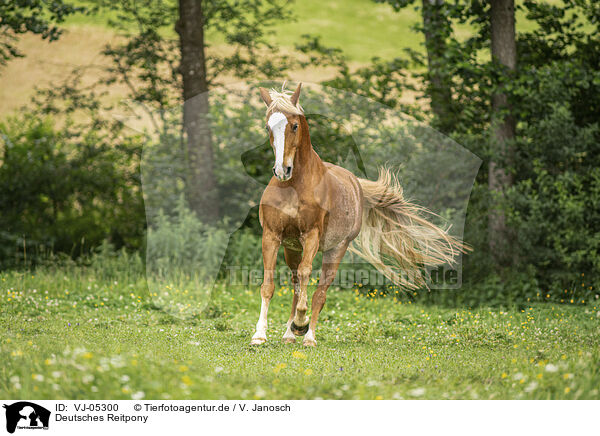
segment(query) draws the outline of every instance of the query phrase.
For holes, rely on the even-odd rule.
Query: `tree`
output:
[[[501,87],[492,95],[492,109],[493,145],[496,149],[493,154],[500,157],[504,164],[499,163],[496,159],[489,161],[488,181],[490,191],[497,196],[501,196],[512,184],[512,176],[506,168],[507,163],[511,160],[512,150],[511,143],[515,140],[516,126],[515,119],[511,112],[507,95]],[[508,75],[516,69],[517,57],[515,26],[515,11],[514,0],[494,0],[491,2],[490,13],[491,53],[493,62],[497,62]],[[490,210],[489,221],[489,238],[490,250],[498,266],[505,265],[510,262],[508,247],[510,237],[504,214],[496,201]]]
[[[306,66],[309,62],[278,54],[277,48],[271,45],[266,38],[273,24],[291,18],[291,9],[284,0],[218,0],[209,2],[197,0],[182,0],[177,3],[164,0],[126,0],[116,3],[106,0],[88,0],[98,6],[118,12],[118,20],[112,22],[127,38],[127,42],[110,45],[104,52],[113,59],[109,82],[119,81],[128,85],[132,99],[142,105],[163,142],[166,134],[172,135],[173,129],[164,127],[173,120],[159,120],[156,116],[183,105],[182,129],[174,129],[180,134],[186,161],[185,189],[188,203],[198,216],[210,222],[219,216],[218,197],[218,178],[214,173],[212,134],[208,115],[210,110],[209,91],[217,86],[222,75],[228,74],[240,79],[248,78],[261,79],[279,76],[292,66]],[[209,45],[204,37],[208,31],[219,35],[232,50],[208,52]],[[297,47],[306,56],[320,48],[317,41],[308,39],[307,45]],[[174,26],[179,37],[178,41],[168,35],[168,30]]]
[[[29,33],[40,34],[42,38],[54,41],[60,37],[62,30],[55,25],[58,23],[62,23],[66,17],[74,13],[84,11],[84,8],[75,6],[62,0],[0,0],[0,65],[5,65],[10,59],[23,56],[16,46],[20,34]]]
[[[446,40],[452,32],[452,28],[448,12],[449,5],[443,0],[422,0],[420,9],[422,21],[420,25],[415,25],[415,30],[422,33],[425,39],[426,63],[422,59],[419,54],[413,52],[413,58],[420,64],[426,64],[427,73],[423,75],[426,82],[426,92],[430,100],[431,109],[435,117],[434,122],[436,127],[443,132],[448,132],[452,129],[453,119],[452,115],[453,111],[451,77],[446,68],[445,57],[447,50]],[[414,3],[417,0],[374,0],[378,2],[387,2],[397,11]]]
[[[211,222],[219,217],[219,206],[213,169],[213,156],[211,132],[209,122],[209,111],[208,88],[204,35],[205,17],[201,0],[179,0],[179,19],[176,25],[176,30],[179,35],[181,58],[180,69],[183,85],[183,127],[186,135],[185,146],[188,165],[187,194],[190,207],[199,216]]]
[[[422,9],[423,31],[425,38],[425,45],[427,53],[428,83],[428,91],[431,101],[431,108],[437,118],[437,127],[443,132],[449,132],[452,127],[452,88],[449,82],[450,78],[445,68],[446,39],[451,32],[451,25],[449,19],[444,13],[444,0],[422,0]]]
[[[502,302],[502,292],[509,292],[512,299],[516,289],[531,299],[531,289],[571,289],[580,288],[582,299],[596,298],[597,290],[593,285],[600,276],[598,217],[600,198],[600,129],[597,122],[600,117],[600,9],[593,0],[566,0],[557,3],[526,0],[518,3],[524,20],[530,23],[516,35],[514,1],[457,0],[443,3],[443,15],[452,27],[459,25],[472,29],[466,39],[450,32],[446,38],[441,65],[451,88],[452,104],[450,129],[446,133],[485,161],[475,181],[469,202],[465,238],[475,249],[465,260],[465,276],[473,283],[492,283],[498,287],[491,291]],[[368,96],[377,96],[378,83],[385,82],[386,73],[374,63],[364,68],[374,75],[346,73],[335,82]],[[390,3],[397,9],[413,4],[415,0],[379,0]],[[394,105],[395,93],[386,93],[386,104]],[[412,58],[421,61],[425,57],[417,53]]]

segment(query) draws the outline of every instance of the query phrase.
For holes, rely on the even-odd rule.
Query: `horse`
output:
[[[260,291],[261,299],[260,315],[250,345],[259,345],[266,342],[268,308],[275,289],[274,275],[278,250],[283,244],[285,261],[291,270],[294,290],[291,311],[282,341],[287,344],[296,342],[296,336],[303,336],[303,346],[313,347],[317,345],[315,332],[319,315],[325,303],[327,290],[335,278],[339,264],[353,241],[350,250],[364,258],[387,277],[404,288],[414,289],[424,285],[423,267],[452,263],[455,255],[465,247],[462,243],[426,219],[427,210],[406,200],[401,187],[389,169],[381,167],[376,181],[359,178],[344,168],[321,160],[311,144],[308,124],[299,100],[302,84],[298,84],[293,93],[284,89],[285,83],[281,90],[259,88],[261,98],[266,105],[266,129],[274,155],[273,175],[263,193],[259,207],[259,220],[262,227],[262,250],[264,274]],[[307,292],[314,258],[318,251],[322,252],[322,265],[320,279],[312,298],[310,321],[307,316],[308,306]]]

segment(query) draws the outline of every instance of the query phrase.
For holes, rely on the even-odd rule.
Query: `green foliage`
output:
[[[27,113],[0,125],[2,147],[0,173],[1,243],[0,261],[5,265],[20,265],[37,261],[35,257],[45,257],[49,251],[67,253],[73,256],[83,254],[108,239],[118,246],[139,248],[144,226],[143,210],[136,164],[139,146],[134,137],[119,140],[118,147],[114,145],[115,136],[100,133],[99,125],[84,131],[66,126],[59,128],[49,119],[33,113]]]
[[[241,229],[230,235],[226,230],[226,226],[210,226],[202,222],[198,218],[187,206],[185,199],[181,196],[174,210],[168,214],[160,210],[148,230],[146,259],[148,264],[148,268],[160,276],[167,277],[173,273],[178,274],[182,271],[194,272],[200,279],[213,272],[221,272],[221,278],[226,272],[228,266],[242,267],[258,270],[262,269],[261,244],[261,237],[247,229]]]
[[[600,241],[597,225],[600,220],[600,173],[599,151],[600,132],[596,123],[582,127],[576,125],[573,115],[566,105],[551,103],[546,117],[537,124],[526,128],[531,141],[519,148],[529,159],[530,165],[521,168],[521,176],[509,194],[511,225],[516,229],[518,243],[524,260],[539,267],[543,273],[541,281],[544,287],[555,286],[559,288],[583,285],[580,276],[586,275],[585,281],[591,289],[600,281]]]
[[[531,2],[525,2],[530,18],[540,22],[540,28],[519,38],[521,61],[518,75],[508,87],[519,122],[514,161],[510,165],[515,175],[515,184],[507,197],[507,209],[516,237],[523,264],[535,266],[541,286],[560,292],[564,289],[582,288],[596,289],[600,274],[598,229],[600,204],[599,186],[600,129],[598,123],[600,116],[600,74],[598,70],[598,54],[600,50],[598,35],[598,10],[589,2],[569,2],[562,6],[544,6]],[[596,33],[588,33],[590,24]]]
[[[386,106],[406,112],[437,127],[452,126],[444,132],[485,160],[500,162],[513,176],[514,184],[503,199],[492,197],[487,188],[487,162],[480,171],[470,199],[465,239],[476,249],[466,257],[464,278],[482,298],[432,296],[433,301],[500,304],[504,301],[520,304],[540,288],[557,296],[567,288],[588,300],[600,275],[598,229],[600,116],[599,9],[593,2],[581,0],[548,3],[526,1],[518,5],[519,13],[530,25],[518,34],[518,69],[510,75],[489,59],[489,2],[442,2],[442,21],[436,30],[446,43],[442,58],[432,60],[416,49],[391,60],[372,59],[371,64],[357,68],[349,65],[339,49],[327,48],[318,37],[304,35],[293,56],[276,52],[270,31],[292,17],[279,1],[243,1],[245,15],[229,1],[207,3],[207,30],[213,41],[237,48],[229,52],[209,51],[209,81],[214,87],[225,73],[241,78],[259,79],[285,75],[289,68],[303,68],[311,64],[334,65],[338,75],[324,83],[346,92],[326,100],[305,91],[301,100],[316,113],[309,115],[312,141],[323,159],[351,167],[360,176],[375,177],[368,169],[387,162],[399,168],[402,183],[411,197],[426,204],[432,198],[443,204],[453,204],[464,188],[450,176],[459,162],[446,160],[443,167],[427,160],[427,153],[412,155],[416,143],[450,145],[426,128],[380,126]],[[126,37],[103,52],[113,61],[103,84],[122,83],[129,87],[129,95],[152,121],[144,163],[146,211],[158,245],[148,247],[156,261],[188,269],[205,261],[208,269],[219,268],[217,257],[205,259],[205,252],[223,253],[227,265],[260,265],[257,186],[266,185],[271,175],[272,152],[261,129],[262,109],[257,98],[245,96],[242,104],[231,104],[227,97],[211,93],[211,124],[214,138],[227,138],[214,143],[215,175],[227,222],[216,228],[202,227],[179,200],[185,189],[185,155],[182,145],[177,43],[171,30],[177,18],[176,1],[112,2],[93,0],[85,5],[110,9],[113,26]],[[144,223],[137,165],[141,139],[99,116],[102,98],[90,90],[83,92],[70,85],[46,90],[34,113],[3,124],[2,187],[2,258],[13,263],[47,255],[48,251],[84,254],[107,238],[116,247],[142,248]],[[512,156],[499,155],[490,139],[491,121],[490,98],[500,87],[510,97],[511,109],[518,121]],[[508,271],[496,271],[489,258],[487,220],[490,210],[502,208],[514,233],[514,266]],[[432,91],[429,83],[436,72],[442,74],[453,95],[443,119],[428,114],[427,106],[407,105],[402,92],[416,92],[419,100],[428,104]],[[379,102],[384,106],[374,112],[348,98],[349,92]],[[352,135],[338,121],[343,108],[354,114]],[[448,180],[442,195],[430,180],[432,173]],[[384,1],[397,10],[415,4],[413,0]],[[450,206],[440,212],[451,220],[458,212]],[[465,37],[457,30],[466,25],[473,31]],[[427,31],[422,24],[413,27],[419,33]],[[230,228],[240,228],[229,241]],[[200,250],[207,243],[216,250]],[[74,114],[83,108],[85,117]],[[335,115],[323,108],[335,108]]]
[[[147,239],[147,256],[148,268],[153,270],[162,276],[167,276],[174,271],[193,271],[203,276],[206,271],[211,271],[218,268],[221,260],[217,256],[224,251],[227,243],[227,234],[222,230],[211,228],[202,223],[186,206],[185,201],[182,196],[172,217],[160,211],[153,226],[149,227]]]
[[[598,261],[598,166],[600,79],[598,74],[600,46],[598,36],[599,10],[593,2],[576,0],[557,3],[526,1],[517,6],[525,19],[537,25],[517,34],[518,62],[516,71],[509,73],[490,58],[489,2],[459,2],[439,4],[453,33],[445,26],[418,30],[436,32],[445,39],[443,62],[429,62],[418,52],[410,53],[417,67],[441,67],[452,91],[451,107],[445,112],[449,119],[432,119],[433,126],[452,126],[448,134],[485,160],[471,198],[465,238],[476,250],[467,257],[465,277],[473,287],[482,282],[493,283],[500,277],[504,283],[500,293],[510,300],[513,293],[506,282],[519,282],[524,289],[533,283],[545,290],[571,290],[582,286],[581,275],[586,275],[585,288],[592,295],[600,273]],[[514,235],[512,242],[513,264],[509,271],[498,272],[489,259],[487,217],[494,208],[504,210]],[[508,155],[500,153],[491,140],[492,123],[490,97],[500,89],[508,94],[512,112],[517,121],[516,137]],[[490,159],[501,164],[512,176],[514,184],[503,196],[491,196],[488,190],[487,163]],[[468,38],[458,38],[456,29],[462,25],[468,25],[475,30]],[[389,1],[398,10],[413,2]],[[430,91],[425,85],[423,96],[428,99]],[[431,78],[424,73],[425,84]]]
[[[26,33],[38,34],[49,41],[53,41],[59,38],[63,31],[56,25],[63,22],[69,16],[75,13],[86,11],[81,7],[77,7],[70,3],[60,0],[0,0],[0,66],[5,65],[10,59],[24,56],[17,47],[18,35]]]
[[[368,66],[352,70],[345,62],[339,61],[339,70],[337,76],[323,84],[339,89],[342,89],[370,99],[387,106],[400,109],[410,114],[415,115],[419,113],[415,107],[401,103],[402,91],[412,91],[416,88],[407,80],[409,76],[407,69],[410,63],[406,60],[399,58],[387,61],[377,58],[373,58]]]

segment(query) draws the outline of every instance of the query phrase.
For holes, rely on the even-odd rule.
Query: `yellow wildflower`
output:
[[[304,353],[300,351],[294,351],[292,354],[294,358],[299,359],[305,359],[306,357],[305,353]]]

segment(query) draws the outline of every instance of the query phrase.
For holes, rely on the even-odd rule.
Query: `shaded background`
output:
[[[592,1],[441,1],[340,2],[220,1],[199,3],[187,1],[51,2],[17,1],[0,6],[2,35],[0,42],[0,264],[5,268],[28,270],[43,264],[113,265],[109,268],[144,268],[143,262],[105,262],[106,258],[145,258],[147,229],[146,210],[154,210],[158,245],[171,265],[188,262],[198,266],[221,263],[219,258],[206,258],[206,245],[211,243],[225,254],[225,264],[260,265],[260,230],[241,175],[249,174],[264,183],[269,176],[272,157],[267,146],[241,152],[263,135],[263,120],[255,115],[260,104],[252,87],[257,81],[309,81],[365,97],[411,117],[452,138],[483,160],[469,203],[464,239],[475,249],[464,261],[463,292],[419,294],[419,298],[438,303],[511,304],[533,300],[596,300],[599,272],[600,138],[597,122],[600,109],[599,37],[600,7]],[[314,144],[324,158],[335,162],[354,142],[342,126],[316,117],[309,119]],[[154,148],[150,169],[169,176],[170,183],[141,187],[140,161],[150,138]],[[402,164],[402,143],[393,130],[374,139],[372,153],[394,154]],[[199,95],[211,95],[194,110],[204,131],[195,131],[183,103]],[[239,82],[238,91],[248,99],[238,106],[212,90]],[[142,109],[140,117],[122,122],[131,110],[122,101],[132,101]],[[356,110],[358,124],[374,117],[370,110]],[[230,221],[249,207],[252,212],[238,224]],[[229,240],[227,229],[238,225],[235,237]],[[222,143],[222,138],[236,138],[237,143]],[[160,197],[160,208],[147,202]]]

